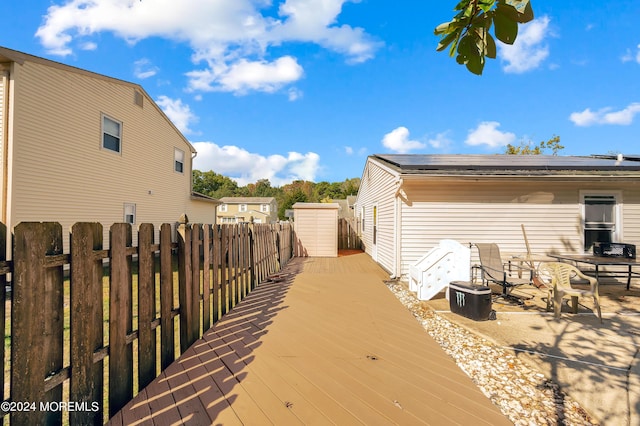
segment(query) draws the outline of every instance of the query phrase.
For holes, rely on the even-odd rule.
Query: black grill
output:
[[[631,244],[622,243],[604,242],[595,242],[593,246],[593,253],[595,256],[612,257],[636,258],[636,249],[635,245]]]

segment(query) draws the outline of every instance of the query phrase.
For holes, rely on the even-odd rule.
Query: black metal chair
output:
[[[510,293],[515,288],[527,284],[532,284],[533,276],[533,269],[515,263],[503,262],[498,245],[494,243],[475,243],[478,252],[480,263],[479,268],[481,272],[481,277],[484,284],[493,283],[502,286],[502,293],[495,298],[517,303],[523,305],[523,299],[531,299],[532,297],[517,296]]]

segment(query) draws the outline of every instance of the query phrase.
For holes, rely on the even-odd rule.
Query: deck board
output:
[[[451,424],[506,425],[511,424],[422,328],[383,283],[387,274],[364,253],[335,258],[294,258],[284,270],[290,274],[285,281],[263,283],[213,327],[148,387],[141,392],[114,418],[114,422],[138,418],[140,424],[288,424]]]

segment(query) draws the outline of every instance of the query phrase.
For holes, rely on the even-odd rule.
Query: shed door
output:
[[[296,214],[295,225],[297,238],[299,247],[298,254],[302,256],[323,257],[337,257],[337,210],[321,209],[300,209]]]

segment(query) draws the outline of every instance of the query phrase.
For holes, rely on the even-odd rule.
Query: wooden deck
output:
[[[110,424],[268,425],[323,424],[407,425],[428,424],[492,425],[511,424],[444,352],[384,285],[387,274],[364,253],[334,258],[294,258],[284,270],[290,274],[283,282],[263,283],[210,330],[111,420]]]

